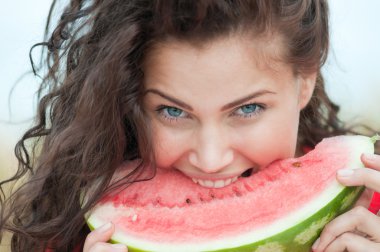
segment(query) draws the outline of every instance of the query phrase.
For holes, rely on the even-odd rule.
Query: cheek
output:
[[[284,113],[279,112],[270,114],[263,120],[249,128],[245,129],[244,138],[240,138],[240,152],[261,167],[264,167],[274,161],[280,159],[294,157],[297,143],[298,127],[299,116],[297,111]]]
[[[181,135],[169,130],[165,130],[165,128],[161,126],[157,126],[153,126],[153,147],[156,163],[157,166],[161,168],[167,168],[172,166],[175,161],[179,159],[183,154],[184,141],[181,139]]]

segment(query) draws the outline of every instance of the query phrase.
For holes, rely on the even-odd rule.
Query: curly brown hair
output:
[[[144,57],[152,46],[169,38],[194,43],[203,43],[235,32],[239,29],[245,29],[258,36],[274,30],[285,38],[286,55],[284,60],[293,66],[294,71],[298,73],[318,72],[317,82],[311,101],[301,112],[299,131],[299,145],[313,146],[323,138],[348,133],[349,129],[344,128],[337,116],[339,107],[332,103],[325,93],[324,83],[320,70],[327,57],[329,41],[328,10],[327,0],[205,0],[199,1],[185,0],[71,0],[50,35],[51,14],[57,2],[52,3],[47,25],[45,42],[37,45],[46,45],[46,69],[39,92],[39,103],[35,126],[28,130],[17,144],[15,150],[19,163],[18,171],[13,177],[0,183],[2,190],[4,184],[24,179],[24,183],[8,198],[1,196],[1,229],[13,232],[12,251],[43,251],[48,247],[58,251],[70,251],[79,243],[83,242],[87,231],[83,215],[107,192],[118,186],[125,186],[139,179],[150,179],[140,176],[143,165],[138,167],[128,177],[120,179],[120,183],[109,185],[112,175],[123,160],[141,159],[145,163],[154,163],[150,138],[149,122],[142,107],[143,82],[144,74],[142,66]],[[81,202],[81,194],[87,194],[91,191],[91,195],[86,203]]]

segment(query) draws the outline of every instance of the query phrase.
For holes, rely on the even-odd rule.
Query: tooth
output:
[[[216,182],[215,180],[214,187],[216,188],[220,188],[225,186],[225,182],[222,180],[217,180]]]
[[[201,180],[198,180],[198,182],[200,185],[205,187],[206,185],[205,186],[205,181]]]
[[[239,178],[237,177],[233,177],[235,178],[231,178],[224,180],[218,180],[214,181],[208,180],[204,180],[193,178],[192,179],[193,182],[198,184],[204,187],[211,188],[221,188],[229,185],[234,182]]]
[[[231,177],[229,180],[228,178],[225,182],[225,186],[229,185],[229,183],[230,185],[232,181]]]
[[[206,187],[214,187],[214,185],[213,181],[209,180],[205,180],[207,181],[204,181]]]

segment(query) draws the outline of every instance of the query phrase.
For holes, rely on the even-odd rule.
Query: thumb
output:
[[[93,247],[96,243],[101,242],[106,242],[111,239],[111,237],[114,232],[114,224],[111,222],[108,223],[103,225],[91,232],[90,233],[86,238],[83,251],[88,251],[89,248]]]

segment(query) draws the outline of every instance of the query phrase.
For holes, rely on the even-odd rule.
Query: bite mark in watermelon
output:
[[[206,188],[198,185],[178,171],[158,169],[156,175],[152,180],[135,183],[116,195],[106,196],[87,216],[87,222],[92,230],[110,221],[115,224],[116,230],[112,238],[112,242],[128,244],[129,251],[254,251],[262,252],[267,251],[281,252],[286,251],[310,251],[311,246],[325,225],[335,217],[351,208],[363,191],[363,187],[345,187],[336,182],[336,170],[343,168],[363,168],[360,158],[361,153],[374,153],[373,139],[362,136],[340,136],[325,139],[310,152],[302,157],[276,161],[264,169],[248,177],[241,177],[235,182],[223,188]]]

